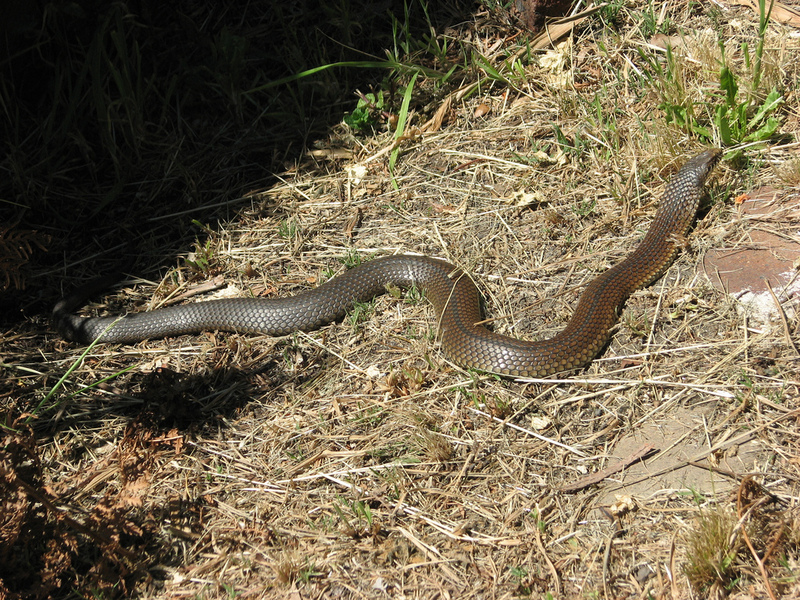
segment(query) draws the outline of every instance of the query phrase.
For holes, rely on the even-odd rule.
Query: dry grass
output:
[[[84,350],[59,340],[42,320],[0,335],[6,413],[22,433],[9,435],[1,471],[6,514],[24,514],[54,544],[31,561],[66,561],[74,578],[49,592],[148,597],[392,598],[703,598],[710,592],[742,598],[791,597],[800,590],[798,541],[800,379],[797,354],[784,335],[797,336],[796,298],[784,305],[787,323],[753,323],[699,266],[707,248],[746,248],[749,223],[739,218],[732,197],[764,183],[781,188],[780,171],[792,168],[795,143],[748,149],[748,171],[723,164],[709,185],[711,203],[675,264],[659,282],[631,297],[608,349],[585,370],[549,380],[510,381],[456,369],[439,351],[428,304],[383,296],[364,308],[368,317],[282,338],[209,333],[124,347],[96,346],[69,377],[52,410],[42,411],[29,429],[23,418]],[[396,168],[396,191],[387,168],[391,133],[356,139],[344,130],[330,136],[353,152],[353,161],[306,155],[271,188],[249,193],[247,207],[212,233],[199,255],[240,295],[285,296],[341,272],[348,258],[407,252],[443,257],[471,272],[483,292],[493,329],[517,336],[546,339],[565,325],[583,284],[630,252],[646,229],[669,174],[702,144],[663,121],[658,95],[639,74],[647,68],[637,52],[648,44],[634,9],[621,8],[615,29],[595,20],[583,24],[569,43],[530,59],[513,89],[495,82],[465,101],[454,101],[444,128],[406,142]],[[717,53],[705,31],[717,27],[733,50],[754,32],[755,15],[675,1],[665,4],[664,17],[685,36],[685,93],[702,97],[715,83]],[[176,266],[158,285],[140,282],[107,299],[110,312],[147,306],[149,300],[192,289],[198,276],[186,266]],[[795,81],[799,45],[781,25],[769,28],[766,74],[778,86]],[[456,31],[486,55],[507,43],[499,26],[483,16],[480,31],[468,23]],[[638,461],[568,494],[560,490],[633,454],[646,442],[656,447],[643,467]],[[770,230],[797,241],[797,212],[788,220],[768,223]],[[18,492],[35,453],[38,497]],[[738,525],[753,543],[728,539],[733,551],[714,541]],[[785,140],[798,135],[796,107],[784,113]],[[440,105],[434,101],[411,122],[421,126]],[[85,388],[130,366],[132,370],[90,390]],[[716,577],[714,560],[727,561],[730,571]],[[358,179],[347,169],[356,163],[367,168]],[[488,116],[473,116],[480,103],[492,107]],[[556,128],[570,146],[559,147]]]

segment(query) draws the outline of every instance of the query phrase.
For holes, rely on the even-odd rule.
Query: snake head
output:
[[[698,186],[702,186],[722,157],[722,150],[717,148],[713,148],[703,152],[687,161],[679,171],[679,176],[692,176],[696,178],[696,182]]]

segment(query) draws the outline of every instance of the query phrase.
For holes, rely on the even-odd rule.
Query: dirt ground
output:
[[[384,295],[320,331],[277,337],[212,332],[135,344],[85,347],[62,340],[42,315],[0,334],[6,426],[0,464],[0,562],[7,564],[0,595],[165,598],[759,598],[800,596],[800,486],[797,255],[799,236],[796,81],[785,101],[780,140],[745,148],[745,159],[723,160],[710,180],[699,219],[667,275],[630,297],[608,346],[588,368],[539,380],[517,380],[461,370],[440,352],[432,308],[414,293]],[[359,138],[339,126],[265,190],[243,185],[230,219],[153,280],[129,279],[85,309],[85,315],[154,309],[202,291],[202,299],[233,296],[282,297],[319,284],[356,262],[400,252],[443,257],[469,272],[483,293],[490,328],[519,338],[546,339],[564,327],[585,284],[631,252],[646,231],[670,174],[706,144],[665,125],[658,98],[637,73],[647,67],[638,51],[656,47],[639,29],[611,33],[587,20],[560,43],[519,64],[525,75],[510,86],[493,82],[469,96],[431,94],[427,111],[414,112],[393,173],[389,170],[392,131]],[[707,31],[724,31],[732,58],[757,27],[757,15],[749,8],[714,2],[706,6],[677,2],[664,9],[684,39],[678,60],[710,76],[685,93],[708,93],[721,59]],[[712,536],[712,546],[730,571],[698,590],[689,586],[692,558],[699,560],[709,514],[733,518],[730,540]],[[773,22],[768,35],[769,77],[793,81],[798,63],[798,28]],[[762,314],[740,300],[752,290],[727,277],[746,268],[771,282],[772,311]],[[489,34],[471,41],[488,57],[505,38]],[[770,186],[769,202],[749,213],[747,204],[763,186]],[[778,266],[745,257],[752,251],[778,259]],[[68,290],[76,273],[63,269],[59,286]],[[443,122],[424,127],[442,105]]]

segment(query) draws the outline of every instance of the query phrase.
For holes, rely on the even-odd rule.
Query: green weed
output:
[[[664,113],[665,122],[702,139],[706,142],[710,142],[713,138],[713,133],[708,126],[710,122],[703,105],[695,102],[686,87],[684,67],[675,55],[670,45],[666,48],[666,62],[664,67],[658,59],[649,55],[640,49],[640,56],[651,68],[645,72],[649,84],[660,96],[660,102],[658,106]]]
[[[596,199],[585,199],[576,205],[572,205],[571,208],[574,214],[579,217],[585,217],[591,214],[594,210],[596,206]]]
[[[524,567],[518,566],[513,566],[508,568],[512,577],[516,582],[517,588],[517,592],[519,595],[528,596],[532,594],[533,589],[530,583],[529,574],[528,570]]]
[[[369,533],[373,530],[374,525],[372,512],[368,504],[360,500],[349,501],[342,496],[338,496],[339,502],[332,505],[334,510],[337,514],[347,534],[352,537],[357,538]],[[342,507],[352,512],[354,519],[352,520],[348,517],[342,509]]]
[[[423,302],[425,298],[424,289],[421,289],[414,285],[407,289],[404,299],[404,302],[409,305],[414,306],[418,305]]]
[[[616,29],[621,19],[621,12],[625,5],[625,0],[612,0],[601,5],[596,17],[600,22],[603,29],[608,29],[612,30]]]
[[[671,26],[670,20],[667,16],[662,19],[660,12],[664,4],[660,2],[656,3],[650,2],[647,7],[640,12],[639,17],[640,18],[639,27],[643,38],[648,40],[657,34],[667,34]]]
[[[355,109],[350,113],[345,115],[343,119],[346,124],[354,130],[361,132],[370,132],[376,129],[383,112],[384,104],[383,96],[381,93],[375,94],[369,93],[361,96]]]
[[[208,238],[204,243],[196,242],[195,245],[194,259],[184,258],[184,263],[194,272],[202,274],[208,274],[212,268],[212,264],[215,258],[214,246],[211,238]]]
[[[724,145],[728,146],[767,141],[774,135],[780,125],[780,120],[775,114],[777,110],[783,103],[783,99],[780,93],[775,89],[771,90],[761,102],[743,100],[739,99],[739,87],[733,72],[725,65],[720,71],[720,86],[724,94],[724,102],[717,106],[715,116],[715,124]]]
[[[296,222],[292,219],[287,219],[281,221],[278,226],[278,233],[280,237],[288,241],[294,240],[297,233],[297,226]]]
[[[315,564],[306,560],[306,565],[298,572],[298,576],[301,581],[307,584],[312,578],[321,576],[323,572],[316,570]]]
[[[767,7],[766,0],[758,0],[759,23],[757,35],[758,39],[754,57],[752,85],[751,91],[755,94],[760,87],[762,74],[762,63],[766,34],[775,0],[769,0],[769,6]],[[745,60],[748,61],[747,66],[749,69],[749,52],[747,52],[747,45],[746,42],[743,46]]]
[[[357,333],[359,329],[360,324],[369,320],[374,312],[374,302],[371,301],[367,302],[354,302],[348,313],[347,319],[352,329],[353,333]]]
[[[664,112],[666,123],[697,137],[706,144],[719,143],[727,147],[764,142],[772,138],[780,126],[781,120],[778,112],[783,103],[782,95],[775,87],[766,93],[760,89],[763,71],[764,40],[772,6],[767,7],[766,0],[759,0],[759,13],[758,42],[752,55],[746,42],[742,46],[744,61],[742,73],[737,75],[726,62],[724,40],[720,38],[721,65],[717,77],[720,92],[710,94],[710,100],[695,101],[686,84],[697,75],[688,73],[669,45],[666,50],[666,60],[664,64],[640,50],[640,55],[649,66],[646,76],[649,84],[660,96],[659,108]],[[741,155],[740,150],[725,155],[728,160]],[[742,91],[743,81],[750,81],[746,91]]]
[[[560,126],[553,122],[552,126],[555,139],[557,144],[565,154],[578,158],[586,151],[589,149],[589,145],[585,139],[577,133],[573,134],[572,139],[568,138],[563,132]]]
[[[341,260],[341,261],[347,269],[355,268],[361,265],[363,261],[361,254],[355,249],[350,248],[345,255]]]

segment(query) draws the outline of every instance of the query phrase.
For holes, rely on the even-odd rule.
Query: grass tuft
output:
[[[685,537],[687,560],[684,570],[691,586],[697,593],[709,597],[719,597],[724,591],[728,591],[737,574],[735,564],[737,556],[743,545],[740,536],[736,534],[737,518],[733,513],[723,507],[703,510],[698,516],[691,532]]]

